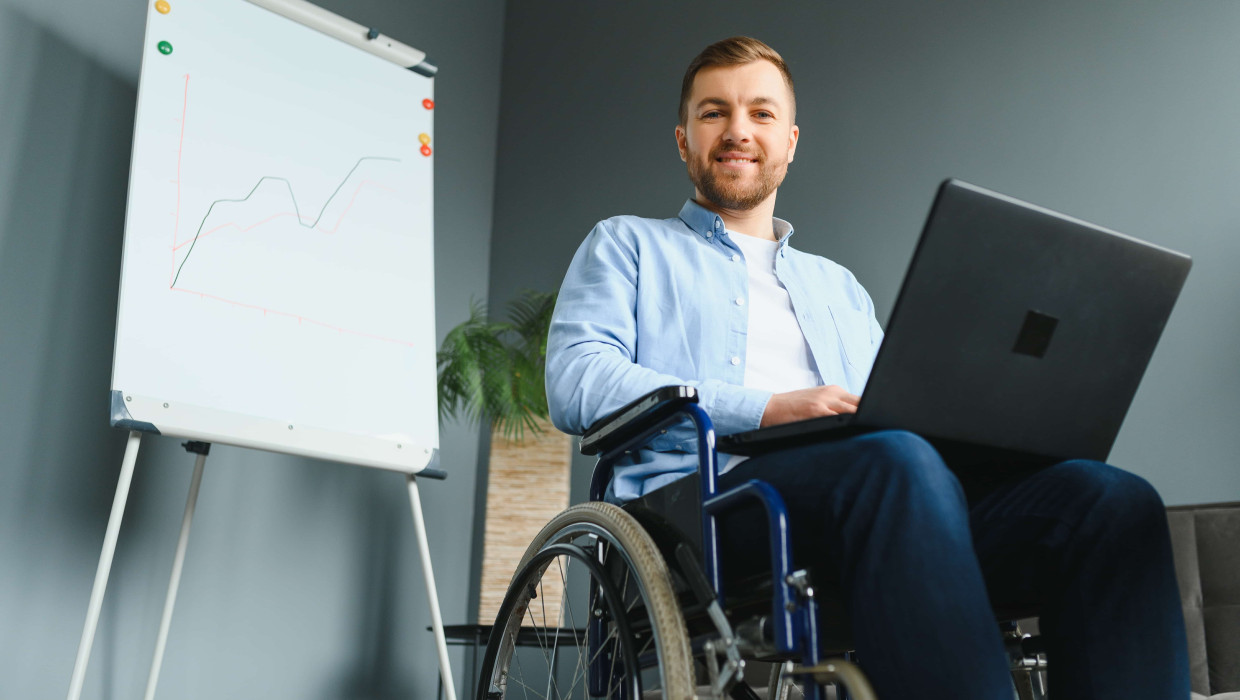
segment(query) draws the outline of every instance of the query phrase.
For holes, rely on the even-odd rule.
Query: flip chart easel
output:
[[[449,700],[456,700],[416,477],[446,478],[438,463],[433,302],[432,125],[434,66],[422,52],[301,0],[220,0],[210,3],[157,0],[148,11],[130,183],[111,400],[111,425],[130,430],[67,698],[80,697],[143,433],[190,439],[182,445],[196,458],[145,695],[155,695],[206,458],[215,442],[387,469],[404,473],[425,581],[442,682]]]
[[[88,608],[86,621],[78,650],[68,696],[68,700],[79,700],[81,693],[124,513],[139,449],[142,432],[130,431]],[[153,658],[144,695],[145,700],[153,700],[158,680],[178,590],[191,526],[206,459],[209,453],[209,443],[191,441],[183,444],[187,451],[197,455],[182,522]],[[455,686],[448,657],[442,619],[429,551],[429,545],[416,476],[444,479],[447,473],[433,468],[425,468],[418,473],[407,475],[407,485],[436,644],[441,679],[447,700],[456,700]]]

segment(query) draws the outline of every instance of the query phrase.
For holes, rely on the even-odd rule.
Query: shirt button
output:
[[[735,299],[735,301],[736,305],[741,306],[743,306],[745,302],[743,297],[739,297]]]
[[[739,365],[740,363],[740,358],[736,356],[733,356],[730,361],[733,366]]]
[[[740,260],[740,256],[734,253],[731,257],[732,262],[736,262]]]
[[[708,239],[709,238],[713,237],[713,232],[711,231],[707,231],[705,235]]]

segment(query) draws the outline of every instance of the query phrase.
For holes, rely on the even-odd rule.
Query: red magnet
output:
[[[426,98],[421,102],[425,109],[430,110],[434,108],[434,102],[431,98]]]
[[[432,149],[427,145],[421,145],[420,152],[425,156],[430,156],[432,153]]]

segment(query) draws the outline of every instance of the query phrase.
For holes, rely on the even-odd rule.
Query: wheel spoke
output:
[[[639,650],[636,651],[639,657],[652,647],[651,646],[654,644],[654,639],[653,634],[650,634],[645,642]]]
[[[609,683],[614,683],[616,679],[615,670],[616,659],[620,655],[614,649],[611,658],[611,663],[609,669]],[[609,684],[609,690],[608,694],[610,697],[613,686]]]
[[[625,566],[624,573],[624,578],[620,593],[620,605],[625,608],[625,612],[630,612],[633,606],[625,606],[625,602],[628,598],[628,587],[631,576],[631,571]],[[634,599],[634,606],[638,602],[640,602],[640,595]]]
[[[587,658],[584,664],[580,665],[581,677],[583,680],[588,679],[588,675],[589,669],[606,648],[608,642],[616,636],[616,628],[613,626],[611,630],[605,638],[599,642],[598,650],[591,656]],[[577,680],[577,676],[575,672],[573,683],[575,687]],[[579,655],[584,658],[585,654]]]
[[[590,667],[597,658],[598,655],[604,650],[605,639],[600,645],[598,651],[592,656],[588,658],[585,653],[579,653],[579,659],[583,659],[585,663],[579,663],[578,668],[574,673],[571,687],[575,687],[579,680],[587,680]]]
[[[527,685],[524,681],[517,679],[516,681],[518,685],[520,685],[525,692],[525,697],[528,698],[531,691],[534,695],[543,700],[551,700],[545,695],[541,694],[535,689]]]
[[[534,614],[527,605],[527,612],[529,616],[531,624],[531,630],[534,637],[537,641],[543,657],[547,664],[548,672],[551,668],[550,657],[545,642],[546,631],[545,620],[545,607],[543,611],[544,625],[540,628],[534,618]],[[539,582],[541,589],[541,578]],[[538,598],[542,598],[541,593]]]
[[[519,652],[518,648],[515,645],[515,636],[514,638],[514,645],[512,659],[516,662],[519,673],[522,679],[525,675],[521,666]],[[530,688],[519,678],[515,680],[522,687],[524,692],[524,697],[528,700]],[[510,682],[514,679],[511,674],[508,674],[507,681]]]

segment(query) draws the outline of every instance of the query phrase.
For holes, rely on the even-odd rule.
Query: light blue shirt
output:
[[[690,199],[676,218],[658,220],[625,215],[598,222],[577,251],[562,284],[550,328],[547,350],[547,393],[552,422],[563,431],[580,435],[599,419],[656,388],[676,384],[693,385],[720,436],[757,428],[772,393],[744,386],[749,282],[744,256],[718,216]],[[870,297],[847,269],[825,258],[802,252],[788,245],[793,232],[788,223],[775,218],[776,232],[782,234],[774,272],[788,294],[822,383],[839,385],[856,394],[861,394],[883,336]],[[608,498],[623,501],[636,498],[697,469],[696,442],[692,428],[686,425],[656,437],[649,446],[618,462]]]

